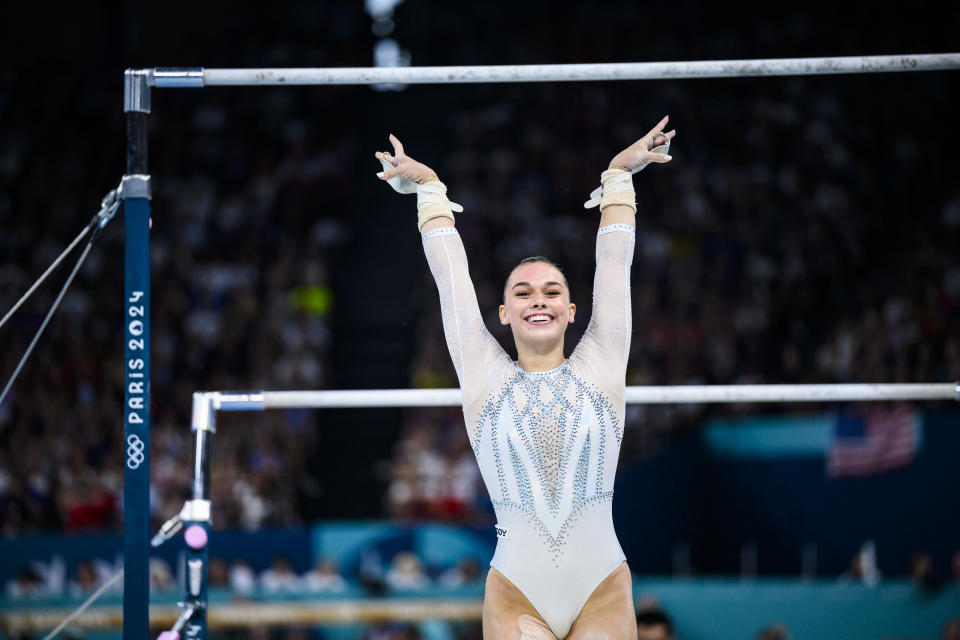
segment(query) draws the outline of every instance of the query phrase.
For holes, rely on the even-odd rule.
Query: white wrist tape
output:
[[[446,195],[446,186],[435,177],[429,183],[416,185],[418,217],[417,226],[420,231],[429,220],[439,217],[445,217],[454,220],[453,211],[460,213],[464,210],[462,206],[449,200]]]
[[[584,203],[584,208],[593,208],[599,205],[601,210],[606,206],[610,204],[626,204],[632,208],[636,212],[635,198],[630,198],[630,203],[620,202],[623,197],[623,195],[608,202],[602,196],[627,189],[623,184],[623,179],[617,179],[608,190],[606,177],[609,172],[616,171],[623,175],[629,175],[632,179],[632,175],[637,173],[646,167],[649,162],[628,172],[621,169],[612,169],[605,172],[601,175],[601,186],[594,190],[590,195],[590,199]],[[651,149],[649,153],[665,154],[669,151],[670,141],[668,138],[665,143]],[[629,184],[629,190],[633,192],[632,180],[627,180],[626,184]]]
[[[605,171],[601,174],[601,186],[591,193],[591,199],[584,203],[584,208],[591,208],[599,206],[601,211],[606,207],[612,205],[624,205],[629,207],[636,213],[635,193],[632,181],[633,173],[616,168]]]

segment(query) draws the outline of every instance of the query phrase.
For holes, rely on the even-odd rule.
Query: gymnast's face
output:
[[[570,295],[566,277],[553,265],[541,262],[532,262],[517,266],[508,279],[504,296],[504,303],[499,309],[501,323],[510,326],[518,346],[522,343],[538,348],[545,348],[562,339],[567,326],[574,321],[576,306],[570,302]]]

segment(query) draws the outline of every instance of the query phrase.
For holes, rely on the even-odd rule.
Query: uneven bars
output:
[[[632,386],[625,389],[626,403],[658,404],[679,403],[759,403],[916,400],[920,401],[939,400],[960,401],[960,383],[914,383],[894,384],[879,383],[869,384],[734,385],[682,386]],[[358,408],[459,406],[461,402],[460,390],[453,388],[441,389],[336,390],[314,391],[266,391],[245,393],[223,392],[204,392],[212,409],[222,411],[252,411],[270,409],[305,408]]]
[[[939,53],[866,56],[658,62],[472,66],[303,68],[246,68],[242,69],[160,68],[144,71],[152,75],[152,85],[158,87],[256,86],[275,85],[363,85],[385,83],[416,84],[595,81],[812,75],[920,71],[960,69],[960,53]]]

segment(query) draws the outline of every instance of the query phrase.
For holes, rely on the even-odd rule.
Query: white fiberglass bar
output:
[[[916,400],[960,400],[960,383],[879,384],[827,384],[739,385],[636,387],[627,387],[625,393],[626,403],[704,403],[797,402],[868,401]]]
[[[635,386],[626,388],[625,397],[627,403],[659,404],[676,403],[748,403],[918,400],[960,400],[960,383],[930,383],[882,384],[743,385],[689,386]],[[222,411],[243,411],[290,408],[351,408],[459,406],[461,402],[460,389],[393,389],[387,390],[273,391],[254,393],[237,393],[209,392],[213,408]]]
[[[154,70],[154,85],[158,87],[173,86],[252,86],[275,85],[362,85],[384,83],[425,84],[626,80],[811,75],[960,69],[960,53],[939,53],[868,56],[657,62],[473,66],[401,67],[294,68]]]

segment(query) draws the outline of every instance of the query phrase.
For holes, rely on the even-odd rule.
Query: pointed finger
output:
[[[394,158],[389,152],[380,152],[380,159],[387,161],[395,167],[398,165],[398,159]]]
[[[666,125],[669,120],[669,116],[665,116],[654,128],[653,127],[647,135],[648,136],[654,135],[660,133]]]
[[[394,148],[395,155],[401,158],[404,154],[404,150],[403,146],[399,140],[392,133],[389,135],[389,139]]]

